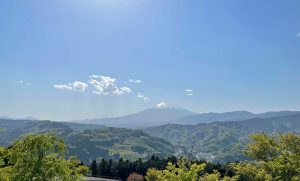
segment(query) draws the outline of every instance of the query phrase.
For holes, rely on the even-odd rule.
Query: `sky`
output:
[[[300,0],[242,0],[238,1],[190,0],[63,0],[28,0],[24,1],[12,0],[0,0],[0,116],[21,117],[33,116],[40,119],[63,120],[76,120],[92,118],[111,117],[137,112],[150,107],[164,100],[168,100],[194,112],[220,112],[240,110],[259,112],[285,110],[300,110]]]

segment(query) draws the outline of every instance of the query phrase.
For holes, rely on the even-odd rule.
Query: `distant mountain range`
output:
[[[291,115],[300,113],[299,111],[289,111],[269,112],[257,114],[246,111],[239,111],[220,113],[207,113],[197,114],[193,112],[183,108],[175,104],[164,101],[156,105],[149,109],[136,113],[128,115],[117,117],[109,118],[91,119],[76,121],[72,121],[70,122],[89,124],[102,125],[107,126],[127,128],[136,129],[141,129],[149,127],[157,126],[165,124],[176,124],[191,125],[201,123],[209,123],[219,121],[239,121],[256,117],[261,118],[265,118],[279,116]]]
[[[168,102],[162,102],[158,104],[149,109],[136,113],[124,116],[112,118],[90,119],[91,120],[72,121],[76,123],[95,124],[108,126],[117,127],[136,129],[144,128],[154,126],[170,123],[172,120],[191,115],[196,114],[192,112],[182,108],[174,104],[172,104]]]
[[[176,124],[190,125],[202,123],[210,123],[220,121],[222,122],[227,121],[239,121],[247,119],[256,118],[267,118],[279,116],[284,116],[289,115],[300,114],[300,111],[287,111],[269,112],[261,113],[257,114],[246,111],[232,111],[234,112],[216,113],[208,113],[196,114],[190,115],[176,119],[171,121],[171,123]]]
[[[253,133],[264,132],[269,134],[283,132],[287,132],[291,131],[300,134],[300,114],[290,114],[286,111],[283,116],[280,112],[273,115],[280,115],[282,116],[270,117],[271,113],[265,114],[263,115],[267,118],[253,118],[240,121],[215,122],[209,123],[202,123],[194,125],[190,125],[168,124],[145,129],[144,131],[151,135],[157,136],[169,141],[176,146],[184,149],[184,151],[200,159],[208,159],[212,161],[223,162],[247,159],[241,151],[249,139],[248,136]]]
[[[39,120],[37,118],[30,116],[22,118],[15,118],[6,116],[2,116],[1,118],[0,116],[0,119],[5,119],[18,120]]]

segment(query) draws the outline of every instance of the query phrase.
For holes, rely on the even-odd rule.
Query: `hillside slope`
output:
[[[201,158],[224,162],[229,161],[241,160],[246,159],[240,149],[244,147],[248,140],[248,136],[253,133],[262,132],[271,134],[277,132],[285,132],[292,131],[300,134],[300,114],[296,114],[294,115],[283,116],[268,118],[254,118],[242,121],[219,122],[207,123],[203,123],[195,125],[184,125],[170,124],[144,129],[147,133],[166,139],[178,147],[189,151],[193,155],[199,158]]]
[[[13,120],[0,120],[0,125],[7,125],[0,130],[0,146],[7,146],[19,137],[23,135],[34,133],[39,133],[54,132],[65,139],[65,141],[68,146],[70,155],[76,155],[82,161],[89,162],[93,159],[99,158],[114,159],[118,159],[122,157],[126,159],[130,159],[147,158],[154,154],[160,156],[171,155],[175,153],[172,144],[162,139],[150,135],[140,130],[133,130],[122,128],[112,128],[104,127],[96,129],[73,129],[69,126],[63,123],[48,121],[43,121],[25,122],[16,127],[11,125],[16,125]],[[80,125],[71,124],[72,127],[80,127]],[[89,127],[84,125],[82,126]]]

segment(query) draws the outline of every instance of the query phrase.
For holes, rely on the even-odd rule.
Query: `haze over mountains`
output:
[[[299,111],[287,111],[269,112],[261,113],[257,114],[246,111],[232,111],[234,112],[214,113],[206,113],[190,115],[180,118],[174,120],[173,119],[171,123],[177,124],[190,125],[202,123],[209,123],[219,121],[223,122],[224,121],[239,121],[252,118],[268,118],[272,117],[289,115],[298,114],[300,113]]]
[[[180,106],[167,102],[164,101],[154,106],[153,107],[140,112],[124,116],[112,118],[106,118],[86,120],[79,121],[75,121],[76,123],[95,124],[116,127],[132,128],[134,129],[143,128],[160,125],[169,123],[173,120],[190,115],[196,114],[192,112],[182,108]]]
[[[300,113],[299,111],[287,111],[271,112],[261,113],[257,114],[246,111],[238,111],[219,113],[206,113],[198,114],[183,108],[175,104],[168,102],[164,101],[164,102],[159,103],[151,108],[145,110],[137,113],[132,114],[119,117],[108,118],[92,119],[83,120],[77,121],[72,121],[72,122],[84,124],[92,124],[108,126],[117,127],[129,128],[134,129],[138,129],[150,127],[157,126],[170,123],[175,124],[191,125],[201,123],[209,123],[219,121],[238,121],[257,117],[261,118],[265,118],[278,116],[291,115],[295,114]]]
[[[245,111],[239,111],[220,113],[211,113],[197,114],[173,104],[166,102],[162,102],[149,109],[133,114],[120,117],[88,120],[72,122],[59,122],[28,119],[0,119],[0,145],[8,146],[20,136],[32,133],[37,133],[54,132],[65,139],[71,153],[78,156],[83,161],[88,162],[93,159],[99,158],[118,159],[121,157],[128,159],[147,158],[153,154],[158,155],[171,155],[182,156],[186,155],[216,162],[223,162],[241,160],[247,159],[241,150],[249,140],[248,136],[253,133],[264,132],[268,134],[272,134],[276,132],[287,132],[292,131],[300,134],[300,112],[296,111],[289,111],[269,112],[257,114]]]
[[[29,116],[22,118],[17,118],[5,116],[1,116],[0,119],[5,119],[18,120],[39,120],[37,118],[30,116]]]

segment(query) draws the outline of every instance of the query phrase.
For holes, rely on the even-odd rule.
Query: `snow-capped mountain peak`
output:
[[[154,106],[155,109],[183,109],[181,107],[175,104],[173,104],[167,101],[163,101],[159,103]]]

